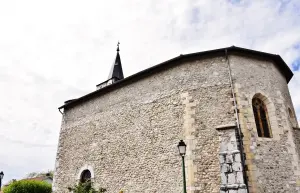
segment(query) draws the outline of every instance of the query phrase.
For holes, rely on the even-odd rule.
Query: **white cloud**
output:
[[[0,146],[7,148],[0,151],[0,170],[5,170],[5,181],[15,178],[19,178],[32,171],[53,169],[61,117],[57,109],[65,100],[83,95],[95,89],[95,85],[105,80],[109,72],[110,66],[115,56],[116,43],[119,39],[121,43],[121,56],[124,72],[127,76],[183,53],[195,52],[234,45],[280,54],[289,65],[300,55],[299,51],[293,46],[300,43],[300,17],[296,10],[300,7],[299,0],[281,1],[268,0],[238,1],[211,0],[193,1],[158,0],[146,1],[131,0],[123,1],[84,1],[68,0],[60,1],[56,0],[50,1],[0,1],[0,86],[1,90],[0,101],[1,110],[0,115]],[[297,71],[290,85],[294,103],[300,118],[300,104],[299,97],[300,75]]]

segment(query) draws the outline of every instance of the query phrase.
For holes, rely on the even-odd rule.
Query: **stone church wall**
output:
[[[92,179],[95,186],[107,188],[108,193],[118,193],[121,189],[129,193],[174,193],[182,191],[182,182],[181,159],[178,154],[177,145],[180,139],[184,139],[187,144],[186,166],[187,184],[188,193],[215,193],[220,192],[219,138],[218,133],[215,129],[218,125],[231,124],[235,123],[232,106],[230,88],[227,65],[224,56],[190,62],[186,61],[182,64],[154,74],[83,103],[65,111],[63,118],[57,157],[54,188],[56,192],[68,192],[67,188],[75,185],[78,181],[81,171],[88,167],[93,172]]]
[[[299,179],[299,158],[296,151],[297,144],[294,143],[293,131],[288,114],[288,107],[293,108],[293,107],[286,80],[275,65],[271,62],[264,61],[257,59],[246,59],[240,56],[230,56],[230,63],[232,68],[235,90],[239,111],[239,115],[242,131],[244,135],[244,146],[246,157],[247,172],[249,183],[249,190],[251,193],[262,192],[288,192],[290,193],[299,192],[297,185]],[[273,138],[262,138],[258,137],[252,107],[252,98],[256,96],[262,100],[267,106]]]
[[[67,187],[74,186],[78,181],[81,171],[88,169],[92,171],[92,180],[95,186],[107,188],[109,193],[119,192],[122,188],[126,193],[176,193],[182,192],[182,182],[181,159],[178,155],[177,146],[179,139],[184,139],[187,144],[186,166],[187,184],[188,193],[213,193],[220,192],[221,185],[226,185],[222,179],[222,163],[219,159],[221,135],[226,136],[231,132],[221,133],[215,129],[222,125],[231,125],[236,123],[229,79],[227,62],[224,57],[207,58],[190,62],[186,61],[181,64],[131,83],[71,108],[66,110],[63,119],[57,155],[54,189],[56,193],[67,192]],[[288,107],[294,112],[286,80],[275,65],[271,62],[234,55],[230,55],[229,60],[231,67],[238,109],[240,124],[244,136],[243,140],[246,159],[249,193],[280,192],[298,192],[300,170],[299,166],[298,145],[299,131],[293,130],[290,118],[288,114]],[[267,105],[273,138],[258,138],[252,107],[252,96],[258,96]],[[235,171],[235,180],[239,174]]]

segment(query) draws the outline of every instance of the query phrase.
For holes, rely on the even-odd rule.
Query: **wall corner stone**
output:
[[[243,174],[243,168],[241,162],[241,155],[237,145],[236,132],[236,127],[235,123],[230,125],[222,125],[215,128],[219,134],[220,146],[219,159],[221,176],[221,180],[220,193],[247,193],[247,190]]]

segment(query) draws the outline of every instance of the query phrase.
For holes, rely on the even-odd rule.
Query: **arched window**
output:
[[[80,182],[83,183],[87,182],[91,180],[91,172],[89,170],[85,170],[81,173]]]
[[[272,137],[270,124],[269,121],[268,114],[266,106],[261,99],[257,98],[253,98],[252,103],[255,120],[258,134],[259,137],[263,137],[270,138]]]

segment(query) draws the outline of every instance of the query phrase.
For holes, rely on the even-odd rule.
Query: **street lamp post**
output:
[[[2,170],[0,173],[0,189],[1,191],[2,182],[2,178],[3,180],[4,174]]]
[[[185,168],[185,161],[184,157],[185,159],[186,149],[186,145],[184,141],[182,140],[180,140],[180,141],[177,147],[178,147],[179,153],[182,158],[182,162],[183,178],[183,193],[184,193],[188,192],[186,190],[186,183]]]

